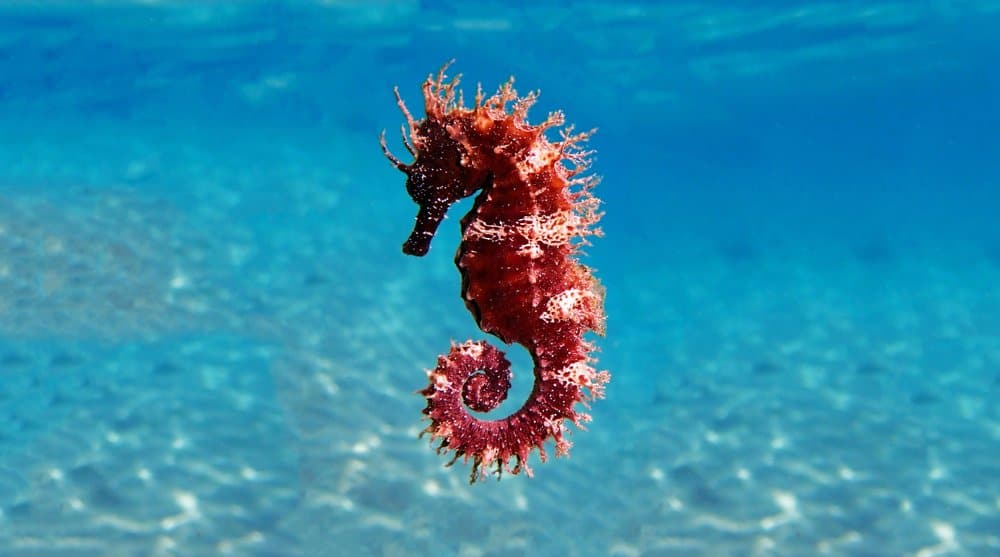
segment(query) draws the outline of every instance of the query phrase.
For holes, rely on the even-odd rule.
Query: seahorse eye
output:
[[[426,175],[420,171],[414,170],[409,174],[405,184],[406,190],[409,195],[416,203],[421,204],[426,200],[427,188],[426,181]]]

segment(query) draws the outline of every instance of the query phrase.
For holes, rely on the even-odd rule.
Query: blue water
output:
[[[0,18],[0,557],[53,556],[697,556],[1000,556],[1000,193],[999,1],[666,2],[250,1],[60,1],[3,3]],[[586,432],[574,432],[572,457],[532,463],[536,475],[468,486],[468,464],[450,467],[420,438],[424,372],[452,340],[483,339],[459,297],[459,275],[452,262],[462,204],[444,224],[427,258],[406,257],[399,251],[416,215],[400,175],[380,154],[377,134],[386,128],[398,154],[395,85],[418,113],[420,81],[451,58],[470,94],[478,81],[489,91],[514,74],[519,91],[542,90],[533,121],[560,107],[580,129],[600,128],[591,141],[606,217],[585,259],[607,287],[608,330],[598,357],[614,377]],[[515,347],[514,409],[531,388],[528,356]]]

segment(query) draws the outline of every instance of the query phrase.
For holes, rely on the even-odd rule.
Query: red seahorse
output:
[[[457,79],[445,81],[446,66],[423,83],[426,119],[414,119],[396,89],[396,99],[407,121],[402,133],[404,144],[416,160],[406,165],[389,152],[382,134],[382,149],[391,162],[407,176],[406,189],[419,208],[414,228],[403,246],[404,253],[419,256],[426,254],[437,228],[451,204],[478,191],[472,210],[461,220],[462,240],[455,259],[462,276],[462,296],[481,329],[508,344],[519,343],[529,351],[534,362],[535,382],[530,396],[520,409],[502,420],[480,420],[466,411],[489,412],[506,398],[511,378],[510,365],[503,353],[485,341],[454,344],[448,354],[439,357],[436,368],[428,372],[430,385],[420,393],[428,399],[424,413],[432,423],[424,431],[439,442],[438,453],[454,451],[452,461],[473,459],[471,482],[485,476],[487,468],[495,466],[498,479],[505,468],[510,474],[533,473],[526,461],[536,447],[544,462],[546,440],[553,437],[557,456],[568,455],[567,420],[579,427],[591,417],[574,410],[575,404],[601,397],[610,374],[594,369],[593,345],[582,337],[590,330],[604,335],[604,290],[589,270],[574,258],[589,235],[601,234],[594,226],[599,219],[599,200],[590,193],[598,178],[582,175],[589,167],[588,154],[577,148],[591,133],[572,133],[572,126],[562,130],[560,140],[550,143],[545,130],[564,125],[564,114],[556,111],[538,126],[527,123],[525,114],[538,97],[536,92],[518,98],[512,78],[487,99],[479,87],[473,107],[465,108]]]

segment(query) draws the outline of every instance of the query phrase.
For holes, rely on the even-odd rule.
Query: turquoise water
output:
[[[408,1],[66,1],[4,3],[0,14],[0,556],[592,556],[1000,556],[1000,359],[1000,166],[999,2],[494,2]],[[425,372],[452,340],[483,339],[459,297],[460,277],[452,262],[463,205],[455,208],[425,259],[399,252],[416,214],[399,173],[381,157],[377,134],[387,128],[397,154],[394,85],[416,110],[421,80],[452,58],[469,94],[479,81],[489,91],[514,74],[519,91],[542,90],[532,121],[559,107],[579,129],[593,128],[605,230],[584,257],[607,287],[608,331],[598,356],[614,377],[585,432],[574,432],[572,457],[532,463],[536,475],[468,486],[468,464],[450,467],[420,438]],[[531,389],[528,355],[514,347],[513,410]]]

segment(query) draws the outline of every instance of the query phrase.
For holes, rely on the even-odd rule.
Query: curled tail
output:
[[[589,420],[589,415],[573,412],[572,405],[581,400],[581,387],[589,389],[591,399],[601,396],[608,377],[606,372],[596,373],[586,365],[550,375],[536,365],[534,389],[524,405],[510,416],[497,420],[481,420],[469,413],[468,409],[478,412],[488,412],[495,409],[506,399],[512,376],[509,362],[501,351],[485,341],[467,341],[461,344],[453,344],[449,353],[439,357],[437,367],[429,373],[430,385],[420,393],[428,399],[424,412],[432,423],[424,431],[439,442],[438,453],[454,452],[449,465],[460,459],[473,461],[471,482],[484,477],[492,465],[498,478],[506,471],[515,475],[523,471],[531,476],[533,471],[527,463],[531,451],[538,449],[542,463],[546,461],[545,442],[551,436],[555,441],[556,456],[566,456],[572,444],[565,437],[565,420],[570,419],[578,426]]]

